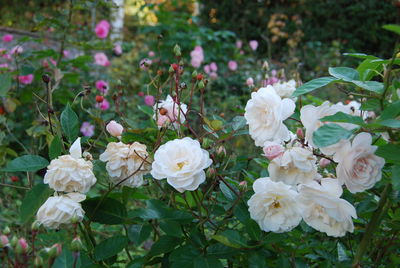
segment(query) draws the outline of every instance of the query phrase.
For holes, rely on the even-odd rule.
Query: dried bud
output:
[[[71,250],[75,252],[81,251],[83,249],[83,245],[82,242],[79,237],[76,237],[72,240],[71,245]]]
[[[227,153],[226,154],[226,150],[224,146],[222,145],[221,145],[217,148],[216,152],[219,157],[225,157]]]
[[[163,71],[161,70],[157,70],[157,75],[161,76],[163,73]]]
[[[88,152],[86,150],[84,153],[83,151],[82,157],[87,161],[92,161],[93,159],[92,155]],[[72,220],[74,217],[70,220],[72,221]]]
[[[115,94],[114,95],[113,93],[112,98],[115,102],[118,98],[119,97]]]
[[[42,77],[43,82],[47,84],[48,83],[50,82],[50,76],[46,74],[43,74]]]
[[[180,55],[181,57],[181,49],[179,45],[177,43],[174,47],[173,51],[174,51],[175,56],[179,57]]]
[[[96,102],[98,103],[102,103],[104,101],[104,97],[100,95],[97,95],[96,98]]]

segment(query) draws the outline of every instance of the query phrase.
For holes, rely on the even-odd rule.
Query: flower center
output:
[[[182,170],[183,167],[186,163],[186,161],[181,161],[183,162],[178,162],[177,164],[178,170]]]

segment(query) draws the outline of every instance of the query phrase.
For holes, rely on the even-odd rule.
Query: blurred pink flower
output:
[[[250,87],[250,86],[254,86],[254,81],[252,77],[248,77],[250,78],[247,78],[246,83],[246,85]]]
[[[4,42],[9,42],[13,41],[13,35],[9,34],[5,34],[2,39]]]
[[[71,53],[67,50],[63,50],[63,56],[67,58],[70,54]]]
[[[102,20],[96,25],[95,30],[95,32],[98,38],[103,39],[105,39],[108,35],[110,29],[110,25],[108,21],[106,20]]]
[[[210,65],[205,65],[203,68],[205,73],[209,74],[211,71]]]
[[[152,63],[152,60],[148,59],[149,58],[145,58],[141,60],[139,64],[140,68],[144,70],[147,70]]]
[[[241,49],[239,53],[242,55],[244,55],[244,51],[242,50]]]
[[[108,82],[107,82],[103,80],[99,80],[95,82],[95,85],[98,90],[104,94],[107,94],[108,88]]]
[[[237,40],[236,42],[236,46],[238,49],[242,48],[242,46],[243,42],[241,40]]]
[[[5,235],[0,235],[0,241],[1,247],[6,247],[6,246],[9,242],[9,240],[7,236]]]
[[[249,43],[250,48],[254,51],[257,50],[258,46],[258,41],[256,40],[251,40]]]
[[[25,85],[30,84],[32,83],[34,78],[33,74],[27,74],[29,75],[19,76],[18,75],[18,79],[20,83],[25,84]]]
[[[196,46],[193,51],[192,50],[190,54],[191,56],[191,65],[196,68],[199,68],[201,65],[204,59],[204,55],[203,50],[201,46]]]
[[[22,250],[22,253],[26,253],[28,248],[28,244],[24,238],[20,238],[18,241],[18,243]]]
[[[146,95],[145,98],[145,104],[148,106],[153,106],[155,102],[155,100],[154,96],[150,95]]]
[[[211,62],[210,65],[210,70],[213,72],[217,72],[218,68],[216,63],[215,62]]]
[[[43,67],[47,68],[49,67],[49,63],[50,61],[52,65],[56,66],[57,64],[57,62],[52,58],[48,59],[47,59],[42,62]]]
[[[3,68],[8,69],[9,67],[8,63],[2,63],[4,64],[0,64],[0,68]]]
[[[144,96],[144,92],[140,91],[139,93],[138,91],[138,96],[143,97]]]
[[[87,137],[91,137],[95,134],[94,133],[95,126],[91,124],[88,122],[83,122],[81,126],[80,131],[82,134],[83,135]]]
[[[215,72],[211,72],[209,75],[212,80],[214,80],[218,78],[218,74]]]
[[[237,62],[233,60],[230,60],[228,63],[228,68],[232,71],[236,71],[238,66]]]
[[[122,48],[120,44],[115,44],[114,48],[113,49],[113,50],[115,54],[116,55],[118,56],[122,54],[123,52]]]
[[[96,107],[102,109],[100,110],[105,110],[109,109],[110,105],[108,101],[104,98],[104,100],[102,102],[98,103],[96,103]]]
[[[110,63],[106,54],[102,52],[101,52],[94,54],[95,63],[98,65],[106,67],[111,65],[110,64]]]
[[[18,45],[14,47],[13,47],[10,52],[10,54],[21,54],[23,51],[23,47],[19,45]]]
[[[154,57],[155,56],[155,52],[153,51],[149,51],[148,54],[149,57]]]

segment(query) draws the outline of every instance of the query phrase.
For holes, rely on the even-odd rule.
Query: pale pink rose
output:
[[[115,54],[116,55],[118,56],[122,54],[123,52],[122,48],[120,44],[116,44],[113,49],[113,50]]]
[[[252,77],[248,77],[250,78],[247,78],[246,83],[246,85],[250,87],[253,86],[254,86],[254,81]]]
[[[106,54],[102,52],[101,52],[94,54],[95,63],[98,65],[106,67],[110,65],[110,63]]]
[[[6,63],[2,63],[4,64],[0,64],[0,68],[3,68],[8,69],[9,67],[10,66]]]
[[[108,35],[110,29],[110,25],[109,22],[105,20],[101,20],[96,26],[95,28],[95,32],[98,38],[103,39],[105,39]]]
[[[218,68],[216,63],[215,62],[211,62],[213,63],[210,63],[210,70],[213,72],[217,72]]]
[[[330,160],[325,158],[321,158],[319,162],[319,166],[322,168],[324,168],[328,166],[331,162]]]
[[[250,48],[254,51],[257,50],[258,46],[258,41],[256,40],[251,40],[249,43]]]
[[[205,65],[203,68],[205,73],[209,74],[211,71],[211,69],[209,65]]]
[[[265,142],[263,149],[265,157],[269,159],[270,160],[272,160],[277,157],[283,154],[284,152],[285,151],[283,146],[276,142],[272,142],[266,141],[268,142]]]
[[[155,102],[155,100],[154,96],[150,95],[146,95],[145,98],[145,104],[148,106],[153,106]]]
[[[149,58],[145,58],[141,60],[139,64],[140,68],[144,70],[147,70],[152,63],[152,60],[148,59]]]
[[[242,48],[242,46],[243,42],[241,40],[237,40],[236,42],[236,46],[238,49]]]
[[[209,75],[212,80],[214,80],[218,78],[218,74],[215,72],[211,72]]]
[[[20,83],[25,84],[25,85],[30,84],[32,83],[34,78],[33,74],[27,74],[29,75],[19,76],[18,75],[18,79]]]
[[[108,82],[101,80],[97,80],[99,81],[96,81],[95,85],[98,90],[104,94],[106,94],[108,90]]]
[[[10,54],[14,55],[15,54],[21,54],[24,50],[22,46],[18,45],[14,47],[13,47],[10,52]]]
[[[95,126],[91,124],[88,122],[83,122],[81,126],[80,131],[84,136],[91,137],[95,134],[94,133]]]
[[[100,110],[105,110],[109,109],[110,104],[109,103],[104,97],[104,100],[102,102],[98,103],[96,103],[96,107],[102,109]]]
[[[228,68],[232,71],[236,71],[238,66],[237,62],[232,60],[231,59],[228,63]]]
[[[106,129],[109,134],[115,137],[119,137],[121,136],[124,129],[122,125],[113,120],[107,124]]]
[[[155,56],[155,52],[153,51],[149,51],[148,54],[149,57],[154,57]]]
[[[9,34],[5,34],[2,39],[4,42],[9,42],[13,41],[13,35]]]
[[[0,243],[2,247],[5,247],[9,242],[9,240],[7,236],[5,235],[0,235]]]

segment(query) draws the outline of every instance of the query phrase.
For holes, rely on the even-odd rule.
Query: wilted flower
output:
[[[238,66],[236,61],[231,60],[228,62],[228,66],[229,70],[234,71],[236,71]]]
[[[13,41],[13,35],[9,34],[5,34],[2,38],[3,42],[9,42]]]
[[[124,129],[122,125],[113,120],[112,120],[107,124],[106,129],[108,133],[115,137],[119,137],[121,136]]]
[[[95,30],[95,32],[98,38],[105,39],[108,35],[110,29],[110,25],[108,21],[106,20],[102,20],[96,25]]]
[[[83,122],[81,126],[80,131],[82,134],[83,135],[87,137],[91,137],[95,134],[94,133],[95,126],[91,124],[88,122]]]
[[[106,54],[102,52],[101,52],[94,54],[95,64],[106,67],[111,65],[110,64],[110,63]]]
[[[200,184],[204,182],[206,178],[204,170],[210,166],[212,162],[207,151],[201,148],[199,142],[188,137],[172,140],[163,145],[161,145],[155,153],[151,174],[155,179],[160,180],[166,178],[168,183],[178,191],[180,192],[196,190]]]
[[[185,122],[185,116],[187,111],[187,107],[185,103],[180,103],[180,105],[174,101],[172,97],[169,94],[166,99],[153,106],[153,108],[155,111],[153,118],[157,120],[157,125],[160,127],[164,126],[168,124],[173,123],[171,128],[175,128],[179,127],[178,119],[181,124]]]
[[[95,85],[98,90],[104,94],[107,94],[108,88],[108,82],[107,82],[103,80],[100,80],[96,81]]]
[[[18,76],[18,79],[20,83],[25,84],[25,85],[30,84],[32,83],[34,78],[33,74],[27,74],[29,75]]]
[[[258,46],[258,41],[256,40],[251,40],[249,43],[250,48],[254,51],[257,50]]]

